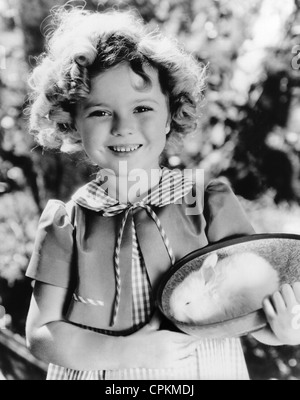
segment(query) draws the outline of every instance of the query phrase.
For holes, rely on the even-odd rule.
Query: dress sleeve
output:
[[[248,235],[253,235],[255,232],[246,215],[241,205],[229,185],[220,180],[215,180],[210,182],[205,191],[204,206],[204,216],[207,224],[206,229],[206,233],[209,243],[215,243],[225,239]]]
[[[33,252],[26,275],[29,278],[52,285],[64,288],[68,288],[71,282],[71,275],[73,252],[73,233],[74,229],[69,218],[66,209],[66,205],[62,202],[51,199],[48,203],[40,219],[39,223]]]

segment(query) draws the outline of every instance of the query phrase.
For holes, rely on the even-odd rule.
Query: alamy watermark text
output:
[[[294,56],[292,60],[292,68],[295,70],[299,70],[300,68],[300,45],[295,45],[292,49],[292,54],[294,54]]]

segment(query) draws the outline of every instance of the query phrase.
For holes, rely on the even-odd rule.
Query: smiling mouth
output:
[[[141,145],[128,145],[124,146],[109,146],[108,148],[113,152],[119,154],[126,154],[133,153],[140,149],[143,146]]]

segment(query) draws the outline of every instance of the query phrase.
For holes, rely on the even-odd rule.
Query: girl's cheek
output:
[[[84,125],[84,130],[85,134],[88,134],[93,135],[98,128],[99,130],[99,123],[97,123],[96,119],[89,119]]]
[[[139,128],[140,132],[142,132],[146,135],[150,136],[152,138],[154,137],[158,138],[162,138],[167,135],[166,134],[166,124],[165,124],[160,121],[146,120],[146,119],[140,123]]]
[[[99,140],[103,139],[110,130],[111,129],[109,124],[98,123],[94,122],[95,123],[90,123],[85,126],[83,131],[83,135],[87,138],[91,140]]]

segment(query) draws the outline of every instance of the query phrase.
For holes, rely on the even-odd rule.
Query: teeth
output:
[[[116,152],[123,153],[127,153],[132,152],[138,150],[140,146],[138,144],[137,146],[127,147],[119,146],[121,147],[112,147],[112,149]]]

